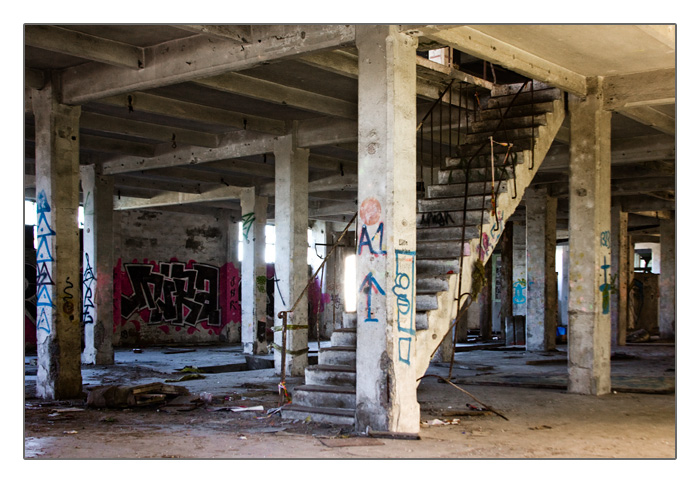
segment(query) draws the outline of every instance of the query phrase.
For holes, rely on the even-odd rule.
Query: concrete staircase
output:
[[[357,318],[356,314],[344,313],[342,328],[335,330],[331,336],[331,347],[319,349],[318,365],[310,366],[305,369],[305,385],[294,387],[292,395],[292,404],[283,407],[282,414],[283,419],[305,419],[309,417],[315,422],[319,422],[353,426],[355,415],[355,389],[356,375],[355,368],[357,335],[356,337]]]
[[[485,263],[495,248],[505,223],[516,209],[551,145],[565,117],[564,102],[560,90],[535,82],[533,93],[523,92],[513,103],[499,133],[493,132],[520,85],[495,86],[490,98],[485,98],[470,127],[467,142],[461,146],[461,157],[444,159],[436,183],[427,187],[425,197],[418,200],[416,219],[417,227],[416,286],[416,378],[422,376],[428,368],[433,354],[447,333],[458,311],[456,302],[460,275],[462,295],[471,290],[472,269],[478,258]],[[319,365],[306,368],[306,385],[295,388],[292,403],[281,410],[285,419],[304,419],[310,416],[312,421],[354,425],[355,397],[355,373],[356,319],[347,314],[348,326],[332,336],[332,347],[319,353]],[[495,141],[513,143],[517,159],[515,167],[509,162],[505,169],[496,170],[496,216],[491,212],[491,171],[490,148],[488,144],[474,156],[483,142],[493,135]],[[505,149],[499,146],[494,149],[498,165],[503,165]],[[464,213],[465,180],[467,187],[467,209]],[[463,222],[465,227],[465,243],[461,247]],[[463,269],[460,274],[460,255]],[[469,170],[465,166],[470,158]]]

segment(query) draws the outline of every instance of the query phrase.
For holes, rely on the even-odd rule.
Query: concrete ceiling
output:
[[[286,133],[294,123],[310,151],[311,215],[341,221],[347,215],[356,168],[357,55],[354,46],[354,27],[341,25],[284,26],[244,25],[25,25],[25,195],[33,198],[34,146],[34,122],[31,107],[32,88],[41,88],[53,74],[61,79],[63,103],[81,105],[81,164],[95,163],[114,176],[117,196],[148,198],[165,193],[191,192],[200,193],[221,185],[254,186],[273,196],[274,160],[269,143],[272,136]],[[401,25],[401,30],[418,37],[421,47],[451,46],[476,63],[489,62],[505,71],[542,81],[576,95],[585,95],[590,77],[601,77],[613,117],[613,164],[627,167],[616,176],[664,177],[658,191],[648,182],[636,190],[627,185],[617,191],[636,199],[642,212],[664,211],[674,206],[675,190],[668,190],[668,176],[675,177],[675,27],[659,25]],[[453,77],[487,87],[493,79],[483,79],[466,69],[450,69],[417,57],[419,114],[425,111]],[[538,183],[566,184],[568,131],[565,123],[538,177]],[[239,210],[237,201],[215,203],[217,209]],[[191,211],[210,210],[213,205],[202,203],[186,208]]]

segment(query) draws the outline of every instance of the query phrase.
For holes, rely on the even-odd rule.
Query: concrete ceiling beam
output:
[[[675,117],[666,114],[656,109],[652,106],[637,106],[635,107],[628,107],[622,108],[618,111],[623,115],[642,124],[652,127],[666,134],[675,135],[676,127],[676,121]]]
[[[623,108],[669,104],[674,104],[676,95],[676,68],[670,68],[640,73],[607,76],[603,78],[602,87],[604,103],[604,108],[608,110],[619,110]]]
[[[132,136],[164,142],[214,148],[218,146],[219,142],[218,135],[174,127],[127,119],[84,111],[80,115],[80,127],[92,130]]]
[[[497,39],[468,26],[436,26],[428,25],[405,29],[411,35],[425,37],[487,61],[496,64],[520,74],[546,83],[583,97],[587,94],[587,87],[586,77],[534,55],[519,48]]]
[[[193,33],[224,40],[228,40],[240,44],[249,44],[253,38],[253,25],[176,25],[177,28],[183,30]]]
[[[244,70],[270,62],[293,58],[308,53],[332,49],[355,44],[355,27],[347,25],[328,25],[290,26],[279,25],[275,26],[255,26],[253,38],[247,46],[230,40],[224,40],[198,35],[166,42],[144,49],[147,67],[137,71],[124,69],[116,66],[88,63],[66,69],[62,74],[62,102],[66,104],[81,104],[104,97],[181,83],[234,71]]]
[[[285,86],[274,82],[236,73],[228,73],[195,81],[196,84],[208,87],[222,92],[231,93],[272,103],[296,108],[326,115],[350,119],[357,119],[357,104],[328,96],[315,93],[301,89]]]
[[[252,190],[252,188],[232,187],[220,187],[201,193],[163,193],[149,198],[115,197],[114,202],[114,210],[119,210],[140,209],[146,207],[152,208],[157,207],[174,205],[233,200],[240,200],[241,196],[248,190]]]
[[[144,48],[98,37],[77,31],[55,26],[41,25],[25,25],[25,44],[34,47],[53,52],[65,54],[90,60],[120,69],[127,68],[137,72],[146,67],[146,56]]]
[[[262,132],[272,134],[285,134],[285,122],[202,105],[143,92],[132,92],[96,100],[98,103],[121,107],[129,111],[144,112],[176,118],[213,124],[218,124],[236,129]]]

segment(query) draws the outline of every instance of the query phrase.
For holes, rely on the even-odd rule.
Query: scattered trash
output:
[[[69,430],[71,431],[63,431],[63,434],[78,434],[78,431],[74,430]]]
[[[131,351],[134,353],[141,353],[143,352],[142,349],[136,348],[135,348]]]
[[[212,403],[213,397],[212,393],[206,392],[202,392],[199,394],[199,398],[205,405],[206,406]]]
[[[259,406],[247,407],[239,406],[241,407],[228,407],[224,409],[234,412],[241,412],[252,411],[256,412],[260,411],[264,411],[264,407],[263,406]]]
[[[547,425],[540,425],[538,426],[530,427],[527,429],[533,430],[537,430],[552,429],[552,427]]]
[[[198,367],[194,366],[186,366],[181,369],[178,369],[177,372],[192,373],[200,373],[201,371]]]
[[[331,447],[345,447],[368,446],[374,446],[383,445],[385,443],[375,438],[360,437],[352,438],[318,438],[317,436],[317,440],[321,442],[324,446]]]
[[[239,436],[238,439],[241,440],[247,440],[247,437],[243,436]]]
[[[439,419],[435,419],[421,422],[421,427],[439,426],[446,425],[455,425],[460,424],[460,419],[443,420]]]
[[[650,340],[650,335],[648,331],[644,329],[640,329],[631,333],[626,336],[626,342],[631,343],[642,342],[646,342]]]

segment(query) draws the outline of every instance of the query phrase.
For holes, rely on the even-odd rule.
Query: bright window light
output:
[[[356,282],[356,256],[353,254],[345,258],[344,283],[345,312],[352,313],[356,312],[356,298],[357,296],[355,288]]]
[[[25,214],[24,212],[25,220],[25,225],[37,225],[37,220],[36,203],[29,200],[25,200]]]

